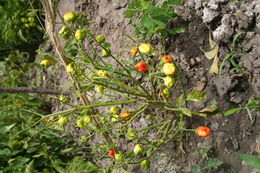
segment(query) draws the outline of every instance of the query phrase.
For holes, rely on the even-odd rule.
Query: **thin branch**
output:
[[[52,89],[38,88],[22,87],[18,87],[16,88],[0,88],[0,93],[31,93],[46,94],[61,95],[61,94],[68,95],[72,94],[72,92],[65,92],[58,90]]]

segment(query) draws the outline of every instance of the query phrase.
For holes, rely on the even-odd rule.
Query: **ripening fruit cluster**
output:
[[[176,80],[174,77],[177,71],[177,68],[173,61],[173,59],[168,55],[163,55],[159,63],[161,67],[162,66],[161,72],[166,76],[163,78],[163,82],[166,87],[166,88],[163,89],[161,93],[162,96],[167,99],[171,97],[172,95],[170,88],[172,88],[175,84]],[[135,57],[139,55],[142,57],[144,55],[150,56],[153,54],[154,50],[153,46],[151,44],[147,43],[143,43],[136,47],[132,47],[130,51],[132,56]],[[147,72],[149,69],[148,64],[145,62],[141,61],[135,64],[136,71],[144,73]]]

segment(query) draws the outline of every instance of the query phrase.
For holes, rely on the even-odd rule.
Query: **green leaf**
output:
[[[244,161],[253,167],[260,170],[260,158],[250,155],[242,153],[236,152],[238,153],[234,153],[239,157],[240,157],[240,159],[244,160]]]
[[[244,107],[237,107],[239,108],[234,108],[229,110],[225,112],[224,111],[224,116],[227,116],[232,114],[236,112],[244,109]]]
[[[60,165],[62,165],[62,161],[58,160],[51,160],[51,165],[54,169],[60,173],[65,173],[65,169]]]
[[[75,148],[74,148],[70,147],[72,148],[67,148],[60,151],[59,153],[63,155],[67,153],[73,153],[75,150]]]
[[[154,19],[152,18],[148,15],[144,15],[141,20],[141,22],[140,20],[141,24],[149,30],[156,30],[154,29],[158,26],[162,26],[165,27],[166,25],[165,23],[159,20]]]
[[[191,117],[192,115],[191,111],[189,109],[185,108],[179,108],[178,110],[183,114]]]
[[[24,173],[35,173],[34,164],[34,160],[32,160],[27,166]]]
[[[75,158],[74,158],[73,162],[69,163],[68,167],[66,169],[65,173],[79,173],[85,171],[87,171],[89,173],[98,173],[100,170],[100,168],[96,165],[90,162],[85,162],[82,158],[78,157],[77,157]]]
[[[166,24],[167,21],[173,18],[175,14],[173,10],[169,8],[162,8],[156,7],[152,5],[149,5],[148,10],[148,12],[147,10],[149,17],[150,15],[152,19],[156,20],[161,21],[161,22]]]
[[[130,18],[134,16],[138,11],[137,9],[129,9],[125,11],[124,14],[125,19],[126,18]]]
[[[146,154],[147,152],[147,157],[151,156],[154,150],[153,148],[148,148]]]
[[[241,35],[245,34],[245,32],[238,32],[234,37],[232,42],[232,46],[234,50],[235,48],[236,42]]]
[[[135,29],[137,33],[144,34],[148,33],[146,32],[148,31],[140,27],[136,26],[134,26],[134,30]]]
[[[219,167],[219,166],[223,164],[223,162],[218,160],[214,158],[213,160],[213,158],[209,158],[206,162],[206,163],[204,168],[207,169],[213,169],[214,168],[215,169]]]
[[[184,107],[185,105],[185,103],[184,94],[182,94],[178,97],[177,102],[177,106],[180,107]]]
[[[139,2],[140,7],[144,10],[147,9],[150,4],[151,3],[146,0],[138,0]]]
[[[16,124],[10,124],[12,125],[5,126],[2,128],[0,128],[0,132],[2,133],[6,133],[10,131]]]
[[[174,5],[181,5],[183,3],[182,0],[168,0],[168,3]]]
[[[192,168],[190,172],[188,173],[200,173],[201,171],[200,166],[198,165],[192,165]]]
[[[249,109],[251,109],[256,107],[260,107],[260,101],[255,99],[252,97],[251,96],[248,102],[245,107]]]
[[[193,91],[189,93],[186,100],[193,101],[205,101],[207,97],[207,94],[201,91],[195,90],[193,90]]]
[[[175,28],[172,30],[178,34],[180,34],[186,32],[186,31],[185,27],[179,27]]]
[[[11,150],[8,148],[3,148],[5,149],[1,148],[0,153],[0,158],[2,158],[4,156],[11,156]]]

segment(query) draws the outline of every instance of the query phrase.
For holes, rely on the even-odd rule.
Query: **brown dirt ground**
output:
[[[225,110],[246,104],[250,96],[260,97],[260,33],[255,29],[260,27],[260,14],[259,0],[249,0],[241,2],[233,2],[226,0],[192,0],[185,2],[183,6],[173,8],[179,16],[168,24],[172,27],[179,26],[185,26],[187,32],[178,36],[173,36],[168,39],[167,44],[167,52],[174,57],[176,63],[182,70],[186,79],[185,81],[188,91],[200,84],[205,85],[204,89],[208,94],[208,102],[201,104],[189,104],[189,107],[194,110],[198,110],[211,104],[212,99],[216,101],[221,110]],[[253,169],[235,156],[233,152],[241,152],[250,154],[259,155],[259,151],[256,150],[260,143],[259,139],[260,131],[260,113],[252,112],[253,122],[246,111],[241,112],[225,117],[220,113],[213,117],[207,119],[195,116],[191,119],[187,119],[188,128],[194,128],[200,125],[210,126],[214,134],[210,137],[205,139],[200,139],[192,134],[188,135],[188,140],[184,142],[184,153],[180,151],[179,144],[173,142],[168,144],[160,150],[159,155],[164,156],[160,159],[152,160],[151,168],[147,171],[143,171],[138,167],[133,167],[133,172],[138,173],[146,172],[155,173],[181,173],[188,172],[194,164],[203,165],[205,159],[198,153],[200,146],[205,146],[210,148],[209,156],[220,160],[225,163],[218,169],[210,172],[223,173],[258,173]],[[59,9],[61,14],[68,10],[76,10],[81,11],[87,15],[94,23],[92,27],[97,33],[106,35],[108,42],[113,43],[111,48],[115,53],[119,50],[128,50],[132,43],[125,38],[125,33],[133,35],[129,20],[123,18],[123,13],[127,7],[127,0],[60,0]],[[213,33],[214,38],[220,46],[220,53],[219,55],[221,60],[231,49],[232,37],[238,32],[246,32],[239,41],[238,49],[247,53],[240,57],[236,57],[237,61],[243,62],[245,70],[251,74],[252,79],[245,75],[237,76],[229,72],[230,67],[230,63],[226,62],[222,76],[213,76],[208,73],[211,64],[210,60],[206,59],[201,49],[207,50],[209,46],[208,43],[208,35],[210,29]],[[74,128],[68,128],[76,138],[85,133]],[[68,77],[63,73],[57,74],[60,78],[59,82],[63,87],[67,87],[63,82]],[[53,111],[64,109],[67,107],[59,107],[56,102],[53,106]]]

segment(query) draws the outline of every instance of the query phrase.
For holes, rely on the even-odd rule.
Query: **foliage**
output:
[[[203,166],[197,165],[198,164],[192,165],[191,171],[188,173],[200,173],[204,170],[208,170],[206,171],[209,172],[213,169],[217,169],[219,167],[223,164],[223,162],[216,159],[217,158],[212,158],[208,156],[208,155],[211,150],[211,148],[206,146],[202,146],[204,145],[200,146],[199,153],[203,158],[204,160]]]
[[[255,168],[259,170],[260,170],[260,158],[256,157],[252,155],[242,153],[236,152],[238,153],[235,153],[239,158],[243,160],[250,165]]]
[[[86,141],[93,140],[95,136],[103,136],[105,140],[100,140],[89,147],[95,156],[93,162],[95,163],[108,158],[116,160],[105,168],[108,170],[119,168],[126,168],[128,164],[140,164],[142,168],[149,169],[150,163],[149,159],[157,159],[152,157],[160,147],[173,140],[181,141],[187,131],[195,132],[195,129],[186,129],[184,121],[185,115],[190,117],[195,113],[207,117],[209,112],[213,114],[216,108],[201,112],[198,110],[191,111],[186,105],[190,102],[205,102],[208,95],[201,91],[190,91],[187,95],[185,89],[182,83],[182,74],[180,70],[173,61],[171,57],[167,56],[167,62],[160,61],[164,54],[155,48],[149,43],[141,43],[136,45],[135,51],[131,60],[126,62],[121,60],[121,56],[126,53],[122,51],[115,56],[111,49],[111,45],[102,35],[102,42],[99,38],[89,27],[90,21],[84,23],[78,22],[80,13],[74,12],[66,12],[64,19],[64,26],[62,26],[59,34],[65,41],[64,48],[60,47],[58,49],[67,72],[70,75],[73,82],[68,89],[82,93],[79,95],[85,106],[73,105],[69,109],[43,116],[41,122],[46,117],[54,119],[65,116],[68,117],[74,116],[77,120],[69,122],[85,131],[86,135],[81,137],[82,141]],[[161,26],[166,26],[166,23],[175,16],[170,6],[178,1],[165,1],[161,7],[155,5],[155,3],[146,1],[134,1],[128,6],[133,7],[131,14],[127,13],[128,17],[133,17],[140,10],[137,4],[141,5],[143,12],[141,22],[150,34],[156,34],[151,29]],[[134,128],[134,124],[138,122],[140,118],[144,116],[147,111],[152,112],[157,112],[153,110],[158,110],[163,116],[153,114],[147,117],[148,125],[144,127]],[[119,141],[123,136],[137,146],[141,146],[138,150],[129,148],[126,150],[118,145]],[[167,76],[171,78],[172,84],[166,86],[163,79]],[[116,110],[116,115],[110,110],[110,106],[120,105]],[[182,93],[171,93],[178,87],[183,89]],[[87,95],[91,94],[91,99],[94,103],[90,104]],[[156,131],[152,140],[147,137]],[[68,31],[64,37],[64,28]],[[149,24],[151,16],[153,23]],[[87,42],[88,48],[83,47]],[[170,110],[172,114],[169,117],[168,113]],[[174,101],[173,97],[180,98]],[[98,107],[103,107],[101,112]],[[142,76],[141,80],[136,77]],[[210,161],[209,165],[214,166]],[[104,103],[104,99],[109,101]],[[44,125],[47,129],[48,124]],[[167,31],[166,27],[163,31]],[[85,33],[81,35],[78,33]]]
[[[246,105],[244,106],[231,109],[228,110],[224,112],[224,115],[227,116],[235,113],[236,112],[243,110],[245,110],[245,109],[249,111],[250,113],[250,111],[254,111],[259,112],[260,110],[260,101],[256,99],[253,97],[251,97]]]
[[[32,119],[36,119],[31,115],[23,110],[29,110],[40,113],[45,113],[42,109],[45,103],[34,95],[30,95],[25,93],[18,93],[14,94],[0,93],[0,125],[4,125],[14,123],[18,123],[22,126],[29,123]],[[5,60],[0,63],[2,67],[0,71],[0,87],[7,88],[23,87],[27,87],[29,83],[28,81],[30,76],[29,70],[33,68],[38,66],[37,63],[28,63],[25,55],[14,52],[8,56]]]
[[[141,35],[145,38],[149,38],[155,34],[160,34],[161,37],[165,38],[170,35],[174,35],[185,32],[185,28],[181,27],[173,29],[169,28],[168,29],[167,22],[176,17],[175,13],[171,7],[173,5],[179,5],[183,2],[179,0],[165,0],[161,6],[157,5],[156,5],[155,1],[143,0],[133,0],[129,2],[127,11],[124,14],[126,18],[131,18],[132,23],[136,33]]]
[[[231,51],[225,56],[220,65],[219,70],[219,75],[223,74],[222,73],[222,70],[224,66],[226,61],[228,60],[231,64],[232,65],[232,69],[230,71],[234,73],[239,73],[244,72],[243,63],[241,62],[237,62],[235,58],[244,54],[244,52],[238,51],[236,51],[236,44],[238,40],[241,35],[245,34],[245,32],[240,32],[236,34],[233,38]]]
[[[1,140],[0,147],[1,152],[0,155],[0,170],[4,173],[14,173],[12,172],[20,173],[31,170],[33,164],[34,170],[42,171],[47,169],[52,173],[55,169],[55,164],[64,164],[72,158],[68,156],[64,157],[67,153],[75,152],[76,150],[75,144],[73,144],[71,139],[67,136],[59,137],[63,131],[46,130],[42,131],[37,137],[38,138],[33,137],[38,129],[29,129],[20,134],[17,130],[22,128],[18,121],[16,124],[12,124],[8,126],[1,126],[0,133]],[[43,124],[39,125],[43,127]],[[34,163],[32,162],[34,159]]]
[[[27,1],[19,0],[0,0],[0,53],[1,51],[0,59],[2,59],[9,54],[10,51],[17,50],[32,52],[33,49],[36,49],[37,44],[42,37],[43,30],[40,26],[40,22],[38,17],[40,13],[40,4],[39,0],[31,0]]]
[[[0,154],[0,173],[29,173],[42,172],[46,173],[51,172],[57,172],[56,166],[66,166],[68,162],[72,161],[74,154],[83,155],[76,143],[72,139],[71,137],[64,135],[62,130],[54,130],[57,129],[62,129],[56,123],[56,119],[45,119],[38,124],[37,121],[41,120],[42,116],[47,113],[48,110],[44,110],[45,102],[36,95],[24,93],[14,94],[0,93]],[[30,75],[29,70],[34,67],[38,67],[37,63],[28,63],[25,56],[17,53],[10,54],[1,65],[0,77],[1,83],[0,87],[4,87],[9,88],[25,86],[26,88],[29,83]],[[48,123],[48,128],[44,127]]]

